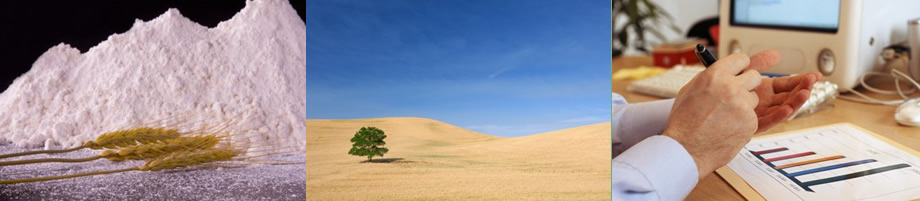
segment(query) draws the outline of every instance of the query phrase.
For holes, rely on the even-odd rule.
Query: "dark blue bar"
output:
[[[816,168],[787,174],[787,176],[792,177],[804,175],[814,173],[831,170],[850,166],[868,163],[872,162],[876,162],[876,160],[874,159],[865,159],[867,160],[856,161],[828,166]]]
[[[843,180],[851,179],[860,177],[888,171],[902,168],[911,167],[907,164],[898,164],[896,165],[892,165],[884,167],[872,169],[864,171],[828,178],[811,181],[802,183],[802,185],[807,186],[811,186],[829,183],[835,182]]]

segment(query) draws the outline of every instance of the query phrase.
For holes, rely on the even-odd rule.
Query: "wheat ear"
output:
[[[112,150],[106,150],[99,155],[113,161],[148,159],[156,158],[171,153],[180,151],[201,150],[213,148],[220,142],[220,138],[215,135],[201,135],[201,136],[179,137],[181,138],[171,139],[159,142],[144,144],[129,146],[121,148],[116,151]]]
[[[138,167],[138,170],[145,171],[155,171],[172,169],[197,165],[220,161],[228,161],[244,152],[236,149],[221,147],[217,148],[207,149],[208,150],[180,151],[171,153],[158,158],[153,159]]]
[[[145,127],[141,127],[133,129],[122,130],[104,133],[100,135],[93,141],[86,142],[83,146],[93,149],[99,149],[106,148],[111,149],[128,146],[137,145],[138,143],[143,144],[177,138],[182,134],[176,129],[159,128]]]

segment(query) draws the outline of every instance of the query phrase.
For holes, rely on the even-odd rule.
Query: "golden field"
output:
[[[420,118],[378,118],[372,119],[338,120],[307,120],[306,183],[308,200],[610,200],[610,188],[611,123],[601,123],[521,137],[504,138],[478,133],[435,120]],[[346,154],[351,147],[350,139],[358,129],[365,126],[372,126],[384,130],[387,136],[385,140],[390,151],[383,157],[375,157],[375,163],[362,162],[368,158]]]

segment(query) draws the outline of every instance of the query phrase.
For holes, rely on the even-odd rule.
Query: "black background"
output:
[[[245,6],[245,0],[154,0],[132,1],[116,0],[94,1],[63,1],[0,1],[0,91],[5,91],[15,78],[28,71],[36,59],[48,49],[60,43],[68,44],[84,53],[90,48],[103,41],[110,35],[125,32],[130,29],[136,19],[148,21],[164,13],[170,8],[177,8],[182,15],[201,25],[213,28],[220,22],[229,19]],[[302,20],[305,16],[305,0],[291,0],[290,3],[298,13]]]

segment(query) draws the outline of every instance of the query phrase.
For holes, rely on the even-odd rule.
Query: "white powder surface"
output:
[[[210,28],[198,24],[181,15],[178,10],[172,9],[152,20],[145,22],[136,20],[132,28],[125,33],[115,34],[84,53],[66,44],[61,44],[51,48],[37,59],[30,71],[16,79],[10,87],[0,95],[0,143],[5,141],[21,147],[34,147],[57,148],[78,146],[102,133],[161,120],[169,120],[189,125],[228,123],[237,135],[232,140],[246,147],[277,147],[305,149],[305,98],[306,94],[305,25],[288,2],[279,0],[247,1],[245,8],[230,19]]]

